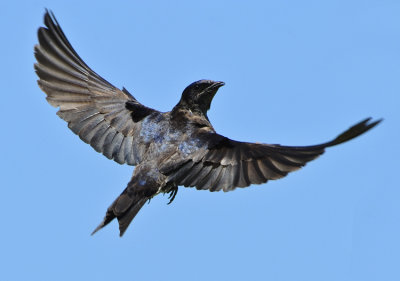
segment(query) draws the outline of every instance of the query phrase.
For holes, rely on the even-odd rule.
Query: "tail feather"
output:
[[[122,215],[117,217],[119,225],[120,235],[120,237],[122,237],[129,225],[148,199],[149,198],[143,197],[138,200],[135,204],[131,205],[127,211]]]
[[[93,235],[108,224],[115,218],[117,218],[119,224],[120,236],[122,237],[131,222],[149,198],[145,196],[138,194],[131,194],[127,191],[129,187],[124,190],[124,191],[111,205],[107,210],[106,214],[103,220],[90,235]]]

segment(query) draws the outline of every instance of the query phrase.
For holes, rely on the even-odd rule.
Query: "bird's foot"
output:
[[[175,198],[178,191],[178,187],[177,186],[175,187],[169,191],[169,198],[167,199],[170,199],[169,203],[167,203],[167,205],[171,204]]]

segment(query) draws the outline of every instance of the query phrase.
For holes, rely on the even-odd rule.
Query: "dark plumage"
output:
[[[297,170],[323,153],[325,148],[348,141],[366,132],[378,124],[380,120],[373,122],[368,118],[355,125],[331,141],[318,145],[297,147],[241,142],[232,140],[216,133],[207,116],[212,99],[218,90],[225,83],[208,80],[201,80],[193,83],[185,89],[179,102],[170,112],[163,113],[140,104],[126,89],[120,90],[109,83],[88,67],[74,50],[53,15],[47,11],[44,17],[45,26],[38,29],[39,44],[35,46],[36,72],[39,77],[38,84],[47,95],[47,100],[53,107],[59,107],[58,116],[65,120],[72,131],[97,151],[121,164],[125,163],[136,166],[131,180],[126,188],[108,209],[104,219],[93,234],[117,217],[121,237],[132,220],[147,200],[160,193],[169,193],[172,202],[180,185],[213,191],[230,191],[238,187],[246,187],[252,184],[260,184],[286,176],[290,172]]]

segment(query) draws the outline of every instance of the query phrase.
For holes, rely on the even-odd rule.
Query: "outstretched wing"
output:
[[[345,142],[362,134],[377,125],[381,120],[369,123],[370,117],[350,128],[331,141],[323,144],[311,146],[297,146],[299,147],[264,144],[250,143],[234,141],[216,134],[209,136],[210,144],[209,148],[200,149],[193,154],[187,159],[179,164],[164,170],[164,172],[168,177],[168,181],[188,187],[195,187],[198,189],[208,189],[211,191],[229,191],[239,187],[246,187],[252,184],[261,184],[271,180],[275,180],[284,177],[290,172],[300,169],[308,162],[316,158],[324,152],[325,148]]]
[[[153,109],[143,106],[126,90],[120,90],[109,83],[88,67],[75,51],[67,39],[53,14],[46,11],[44,18],[45,27],[39,28],[38,33],[39,44],[35,46],[35,56],[37,60],[35,67],[36,72],[39,77],[38,83],[40,87],[47,95],[47,100],[52,106],[60,108],[57,115],[68,122],[68,127],[84,141],[92,146],[95,150],[104,154],[107,158],[112,159],[121,164],[126,163],[130,165],[135,165],[139,163],[148,144],[142,142],[138,135],[141,129],[141,120],[148,115],[159,112]]]

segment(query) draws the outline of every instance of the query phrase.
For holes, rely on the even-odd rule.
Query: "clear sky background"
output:
[[[2,149],[0,203],[1,222],[0,247],[0,280],[141,280],[203,280],[345,281],[400,280],[400,186],[399,182],[400,102],[400,1],[375,1],[173,1],[3,1],[0,8],[1,50],[1,144]],[[33,51],[38,27],[42,25],[45,8],[52,9],[73,46],[90,67],[116,86],[125,86],[141,103],[166,112],[177,103],[183,90],[189,83],[203,78],[226,81],[213,101],[209,116],[216,130],[232,139],[291,145],[307,145],[327,141],[365,117],[386,118],[380,126],[351,142],[329,149],[325,155],[284,179],[227,193],[213,193],[181,188],[173,204],[167,206],[168,197],[158,196],[142,209],[122,239],[118,235],[117,222],[112,223],[93,237],[89,235],[102,219],[107,208],[125,187],[134,167],[119,165],[99,154],[73,134],[46,101],[36,82]]]

